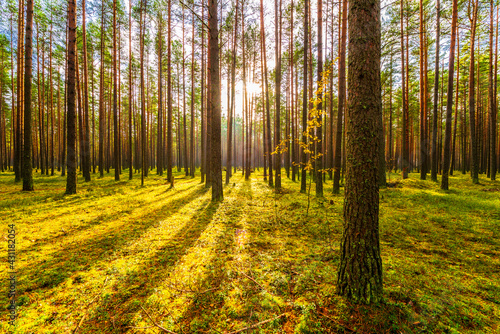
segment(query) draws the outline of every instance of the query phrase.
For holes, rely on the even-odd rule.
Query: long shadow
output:
[[[97,225],[101,225],[116,218],[117,215],[127,215],[133,212],[133,210],[139,209],[144,210],[140,207],[144,204],[139,202],[133,207],[129,207],[128,209],[121,212],[113,212],[103,213],[96,217],[88,221],[84,222],[80,225],[69,230],[54,236],[42,239],[38,239],[34,245],[24,248],[20,254],[29,253],[33,251],[37,251],[40,247],[46,244],[56,242],[61,237],[67,238],[92,228]],[[198,196],[206,192],[205,188],[200,188],[195,190],[191,196],[181,197],[178,199],[173,201],[173,203],[179,203],[181,205],[185,205],[187,199],[194,195]],[[102,204],[102,203],[97,206],[91,206],[84,208],[87,210],[99,210],[101,206],[109,205],[109,203]],[[170,194],[175,196],[191,188],[187,188],[184,190]],[[73,212],[68,212],[63,215],[71,215]],[[157,201],[161,201],[165,198],[158,198]],[[169,207],[166,204],[164,208]],[[165,193],[161,194],[165,196]],[[170,204],[172,203],[169,199]]]
[[[164,280],[168,273],[183,256],[187,253],[210,223],[220,203],[211,203],[205,206],[207,200],[192,217],[191,222],[186,224],[167,244],[162,247],[144,264],[136,271],[129,273],[111,288],[115,293],[102,300],[94,309],[92,313],[81,327],[81,333],[123,333],[127,331],[136,313],[141,311],[141,307],[147,299]]]
[[[200,189],[169,203],[168,203],[158,209],[147,211],[133,223],[124,223],[110,231],[106,231],[101,234],[77,244],[73,243],[67,245],[63,248],[52,254],[49,260],[43,260],[38,263],[31,264],[28,269],[18,272],[18,293],[20,296],[24,293],[38,289],[50,289],[59,285],[76,272],[87,270],[106,257],[127,244],[130,240],[139,238],[150,228],[158,224],[161,220],[178,212],[181,208],[197,198],[206,190]],[[6,303],[5,296],[3,296],[0,302]]]
[[[234,201],[236,206],[231,207],[226,214],[231,220],[227,222],[223,238],[221,238],[214,251],[221,255],[214,257],[211,264],[207,264],[204,266],[213,268],[201,283],[199,289],[201,292],[195,293],[189,305],[180,322],[183,332],[194,333],[200,333],[205,332],[212,327],[210,322],[217,318],[221,315],[225,300],[226,291],[222,291],[223,287],[228,285],[225,283],[229,280],[227,266],[236,250],[235,229],[240,226],[238,223],[241,217],[246,212],[246,201],[239,201]],[[245,197],[251,200],[253,196],[253,193],[250,181],[241,180],[242,187],[236,193],[237,198]],[[207,289],[211,291],[206,293]]]

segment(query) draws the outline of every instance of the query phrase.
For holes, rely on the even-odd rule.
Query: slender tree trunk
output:
[[[167,54],[167,179],[173,187],[172,161],[173,157],[172,151],[173,149],[172,124],[172,81],[171,72],[172,68],[171,63],[171,47],[172,41],[171,30],[171,0],[168,0],[168,21]]]
[[[471,174],[473,183],[478,184],[479,182],[479,162],[476,127],[476,118],[475,111],[476,113],[475,91],[474,87],[475,79],[475,53],[474,49],[478,6],[478,0],[475,0],[473,4],[473,15],[471,23],[470,63],[469,70],[469,123],[470,127],[471,149]]]
[[[23,171],[23,191],[33,191],[32,160],[32,117],[31,98],[32,76],[32,46],[33,24],[33,0],[27,0],[26,21],[26,31],[25,54],[25,67],[24,90],[25,97],[24,98],[24,139],[23,162],[24,166]]]
[[[323,197],[323,156],[322,145],[323,141],[322,128],[322,124],[323,120],[322,115],[323,111],[322,102],[323,97],[322,92],[323,86],[323,45],[322,34],[323,28],[322,5],[322,0],[318,0],[317,4],[318,36],[318,46],[317,44],[318,52],[318,92],[317,97],[318,101],[317,110],[316,147],[315,171],[316,173],[316,197]]]
[[[163,108],[162,75],[162,37],[163,39],[162,32],[163,28],[162,23],[161,9],[158,9],[158,110],[157,143],[157,174],[161,176],[163,175],[163,146],[162,137],[163,131],[162,127],[163,123]]]
[[[89,110],[88,87],[87,46],[86,41],[86,11],[85,0],[82,0],[82,32],[83,54],[83,97],[84,101],[83,105],[84,109],[83,118],[83,125],[84,131],[83,140],[83,148],[84,164],[82,165],[83,175],[87,182],[91,180],[90,171],[91,167],[90,166],[91,162],[90,153],[90,145],[89,141],[90,137],[89,119]]]
[[[307,163],[307,155],[306,151],[308,146],[307,130],[308,112],[307,82],[308,66],[308,37],[309,35],[308,30],[309,26],[308,13],[310,9],[310,4],[309,0],[305,0],[304,11],[304,58],[303,81],[303,91],[302,122],[302,140],[301,147],[302,145],[301,156],[301,188],[300,192],[304,194],[307,190],[307,171],[306,167]]]
[[[194,14],[192,14],[192,33],[191,56],[191,101],[190,105],[191,109],[190,132],[190,176],[194,178],[195,174],[196,165],[195,164],[195,73],[194,75],[195,69],[195,65],[194,67],[195,61],[194,55],[195,45],[194,41],[195,33],[195,21]]]
[[[99,102],[99,169],[100,177],[104,177],[104,150],[105,128],[105,124],[104,87],[104,31],[105,27],[104,6],[104,1],[102,1],[101,18],[101,26],[100,55],[100,62],[101,66],[100,73],[100,79]]]
[[[457,6],[458,0],[453,0],[452,20],[451,31],[451,39],[449,55],[448,81],[447,96],[446,125],[445,131],[444,150],[443,168],[441,189],[448,190],[449,186],[448,175],[449,175],[451,146],[451,137],[452,133],[451,129],[452,123],[453,95],[454,62],[455,58],[456,27],[457,23]]]
[[[264,80],[265,97],[266,117],[266,129],[267,141],[265,144],[265,153],[268,159],[269,169],[269,186],[274,186],[273,171],[273,166],[271,152],[273,152],[272,146],[271,135],[271,126],[270,107],[269,90],[267,70],[266,40],[265,39],[264,15],[263,6],[263,0],[260,0],[260,23],[261,43],[262,57],[264,65],[264,74],[263,72]]]
[[[75,0],[68,0],[68,69],[67,120],[67,175],[66,194],[75,194],[76,192],[77,175],[76,170],[77,166],[76,145],[76,102],[77,98],[76,93],[76,13],[76,4]]]
[[[346,75],[345,65],[346,59],[346,42],[347,26],[348,2],[347,0],[343,0],[342,11],[342,21],[341,36],[339,52],[339,61],[338,106],[337,122],[335,146],[334,172],[333,179],[333,193],[339,194],[340,190],[340,178],[342,154],[343,117],[343,113],[345,97]]]
[[[210,90],[209,101],[210,129],[210,134],[211,148],[210,153],[212,193],[212,201],[223,201],[221,157],[221,101],[220,88],[219,65],[219,37],[217,0],[209,0],[209,23],[209,67],[209,84]]]
[[[401,0],[401,11],[400,9],[401,17],[401,53],[402,75],[402,137],[402,167],[401,165],[402,173],[402,178],[404,179],[408,177],[409,165],[409,154],[408,121],[408,104],[406,92],[407,91],[406,87],[407,85],[405,65],[404,33],[403,27],[404,11],[404,0]]]
[[[132,69],[133,60],[132,57],[132,0],[129,0],[129,122],[128,126],[129,138],[128,147],[129,153],[128,151],[129,157],[129,180],[132,180],[133,176],[133,158],[132,137],[132,120],[133,116],[132,111],[133,106],[132,105],[133,101],[132,86],[133,88]]]
[[[226,173],[226,178],[225,183],[228,184],[231,176],[232,160],[232,151],[233,121],[233,116],[235,105],[235,85],[236,63],[236,52],[237,48],[238,28],[239,4],[239,0],[236,0],[235,15],[234,28],[232,56],[231,63],[231,96],[230,107],[228,111],[227,136],[227,150]]]
[[[118,62],[117,55],[117,29],[116,12],[117,0],[113,0],[113,113],[114,135],[114,169],[115,181],[120,181],[119,160],[119,135],[118,112],[118,92],[117,69]]]
[[[439,68],[440,32],[440,0],[437,0],[437,13],[436,15],[437,19],[436,38],[436,47],[435,70],[434,90],[433,109],[433,116],[432,139],[432,143],[431,176],[431,180],[437,182],[438,162],[437,134],[438,114],[438,104],[439,82]]]
[[[275,51],[276,62],[275,89],[275,101],[276,105],[275,110],[275,140],[276,152],[274,160],[275,168],[275,191],[280,193],[281,189],[281,140],[281,100],[281,10],[281,4],[280,0],[275,0],[275,44],[276,42]]]
[[[497,162],[496,151],[496,129],[497,125],[496,118],[497,111],[496,106],[496,95],[494,94],[493,69],[493,33],[494,27],[493,23],[494,19],[494,14],[493,0],[490,0],[490,29],[489,36],[490,40],[489,51],[489,74],[488,78],[489,82],[488,88],[489,102],[489,118],[490,140],[490,177],[492,181],[496,179]]]
[[[456,147],[456,143],[457,127],[458,119],[459,97],[459,89],[460,67],[460,51],[458,22],[456,27],[457,49],[457,77],[456,81],[455,104],[455,109],[454,124],[452,144],[451,154],[451,158],[450,175],[453,175],[453,171],[456,165],[455,161],[456,153],[455,151]]]
[[[424,29],[424,15],[423,0],[420,0],[419,5],[419,15],[420,21],[419,28],[420,46],[419,50],[420,70],[420,78],[419,82],[420,86],[420,136],[420,179],[425,181],[427,173],[427,154],[426,129],[426,120],[427,94],[424,76],[426,75],[425,56],[427,42],[425,38]]]

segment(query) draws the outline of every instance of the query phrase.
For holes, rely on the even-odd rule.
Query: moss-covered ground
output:
[[[65,195],[65,177],[35,175],[35,192],[21,192],[22,185],[14,183],[13,173],[0,173],[0,218],[2,226],[1,280],[2,284],[0,332],[37,333],[161,333],[165,330],[176,333],[237,333],[267,333],[500,333],[500,183],[481,178],[481,184],[473,186],[468,175],[455,175],[450,178],[450,191],[441,191],[437,182],[419,180],[417,173],[404,180],[393,173],[391,180],[399,183],[380,192],[380,231],[384,276],[385,303],[373,306],[352,305],[335,294],[336,272],[339,260],[339,243],[341,238],[343,194],[331,195],[331,180],[325,187],[325,199],[315,199],[313,184],[308,214],[308,196],[299,192],[300,184],[283,178],[284,192],[278,196],[263,182],[261,169],[247,181],[238,173],[224,189],[224,202],[212,204],[210,193],[200,182],[199,176],[194,179],[176,173],[175,188],[170,189],[164,178],[152,173],[141,188],[138,174],[129,182],[125,171],[120,182],[114,182],[113,173],[86,183],[79,177],[77,195]],[[7,234],[9,224],[16,224],[17,318],[16,329],[8,327]]]

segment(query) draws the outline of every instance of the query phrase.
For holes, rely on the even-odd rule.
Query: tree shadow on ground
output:
[[[146,211],[132,223],[125,220],[120,225],[93,235],[81,242],[72,242],[50,255],[50,259],[43,259],[36,263],[32,263],[24,270],[19,272],[18,277],[19,295],[38,289],[50,289],[54,288],[62,283],[76,272],[88,270],[99,262],[104,260],[118,250],[125,246],[132,240],[137,239],[150,228],[156,226],[161,220],[173,215],[192,201],[200,197],[207,190],[200,188],[164,205],[158,209]],[[35,247],[30,251],[35,252]],[[89,228],[95,225],[90,225]]]
[[[93,310],[87,321],[81,326],[81,333],[122,333],[127,331],[136,313],[141,311],[141,307],[147,299],[164,280],[180,258],[187,253],[210,223],[220,203],[211,203],[206,206],[205,202],[192,216],[191,220],[171,238],[169,242],[161,247],[140,269],[129,273],[112,287],[113,294],[106,296]]]

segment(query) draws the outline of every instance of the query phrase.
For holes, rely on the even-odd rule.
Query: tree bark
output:
[[[382,263],[380,254],[378,217],[379,211],[378,163],[379,155],[380,115],[382,111],[380,72],[381,42],[380,11],[380,1],[351,0],[349,16],[349,66],[348,81],[349,89],[346,130],[347,137],[346,146],[346,181],[344,215],[344,229],[341,245],[341,256],[338,279],[338,293],[357,303],[377,303],[382,301],[383,290],[382,279]]]
[[[317,44],[318,52],[318,90],[317,99],[318,99],[317,112],[316,145],[316,157],[315,161],[316,183],[316,197],[323,197],[323,156],[322,145],[323,141],[322,128],[322,124],[323,120],[322,115],[323,111],[322,102],[323,97],[322,93],[323,85],[323,39],[322,32],[323,28],[322,5],[322,0],[318,0],[317,4],[318,36],[318,46]]]
[[[76,145],[76,71],[76,4],[75,0],[68,0],[68,72],[67,117],[67,175],[66,194],[76,194],[77,175],[76,170],[77,166]]]
[[[343,0],[342,11],[342,21],[341,36],[339,52],[339,65],[338,94],[338,111],[336,132],[334,165],[333,186],[333,193],[338,194],[340,191],[340,175],[341,171],[342,149],[343,123],[343,113],[345,97],[346,75],[345,65],[346,59],[346,42],[347,26],[348,2],[347,0]]]
[[[32,117],[31,98],[32,76],[32,46],[33,24],[33,0],[27,0],[26,21],[25,63],[24,94],[24,131],[23,170],[23,191],[33,191],[32,160]]]
[[[453,0],[451,31],[451,39],[449,55],[448,81],[447,96],[446,124],[445,131],[444,147],[443,170],[442,176],[441,189],[445,190],[449,190],[449,175],[451,147],[451,135],[453,100],[453,87],[454,69],[455,51],[456,37],[457,13],[458,0]]]
[[[217,0],[209,0],[209,45],[209,85],[210,91],[209,102],[210,106],[209,109],[211,125],[210,142],[211,140],[210,161],[211,165],[212,201],[223,201],[222,177],[221,160],[221,101],[220,88],[219,65],[219,42],[218,15]]]
[[[476,117],[475,113],[476,111],[475,90],[474,86],[475,80],[475,40],[476,28],[478,5],[478,0],[473,1],[473,16],[471,21],[470,54],[469,79],[469,123],[470,127],[471,149],[471,174],[473,184],[479,184],[479,160],[477,143],[476,124]]]

